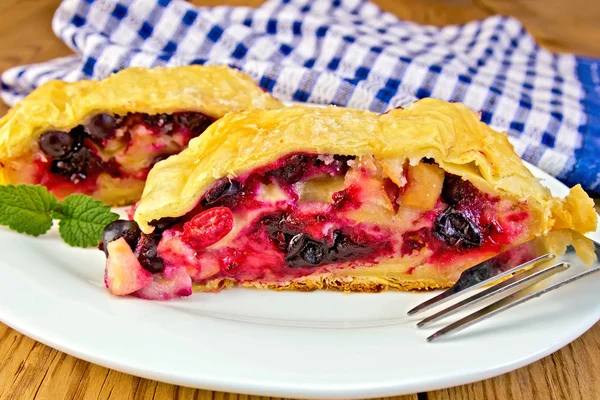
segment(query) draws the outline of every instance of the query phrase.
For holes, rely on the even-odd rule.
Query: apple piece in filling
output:
[[[292,154],[263,167],[232,179],[221,178],[204,194],[196,208],[184,216],[154,221],[155,231],[150,235],[141,234],[140,242],[151,236],[154,249],[152,255],[164,269],[185,268],[197,289],[210,291],[236,285],[270,288],[307,290],[325,287],[347,290],[378,291],[384,289],[420,289],[448,287],[464,269],[501,251],[509,245],[529,239],[531,220],[526,203],[483,192],[467,181],[446,172],[432,160],[424,159],[414,165],[390,169],[373,158],[338,155]],[[403,176],[388,176],[391,169]],[[161,268],[150,271],[161,275]]]

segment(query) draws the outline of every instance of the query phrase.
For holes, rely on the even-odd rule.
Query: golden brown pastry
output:
[[[255,108],[271,109],[282,107],[281,103],[262,90],[245,74],[225,66],[193,66],[180,67],[127,68],[101,81],[87,80],[72,83],[52,81],[42,85],[9,111],[0,121],[0,184],[20,183],[45,185],[60,198],[75,192],[92,195],[110,205],[127,205],[139,199],[149,170],[156,162],[184,149],[192,138],[199,136],[215,120],[229,112]]]
[[[150,173],[133,221],[117,221],[105,230],[104,247],[108,254],[107,285],[114,294],[133,294],[147,298],[167,298],[191,293],[192,281],[198,290],[216,290],[234,285],[262,288],[302,290],[329,289],[372,292],[388,289],[428,289],[449,287],[463,270],[508,248],[556,228],[570,228],[582,233],[595,229],[597,221],[592,201],[579,186],[574,187],[566,199],[554,198],[532,175],[514,151],[505,134],[493,131],[464,105],[425,98],[404,109],[397,109],[383,115],[337,107],[313,108],[298,106],[272,110],[255,110],[229,114],[212,125],[200,138],[192,140],[187,150],[156,165]],[[132,271],[138,271],[145,279],[121,279]]]

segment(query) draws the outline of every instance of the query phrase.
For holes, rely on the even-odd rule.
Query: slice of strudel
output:
[[[154,299],[164,299],[191,294],[192,288],[203,291],[214,291],[233,286],[307,291],[317,289],[374,292],[389,289],[403,290],[444,288],[453,284],[463,270],[514,245],[561,227],[583,232],[595,229],[597,221],[592,201],[578,185],[563,199],[554,198],[532,175],[514,151],[505,133],[494,132],[464,105],[425,98],[404,109],[395,109],[383,115],[335,107],[315,108],[296,106],[273,110],[255,110],[229,114],[209,127],[202,137],[192,140],[188,149],[153,167],[133,221],[118,221],[106,227],[102,246],[107,255],[106,284],[111,293]]]
[[[149,170],[155,163],[183,150],[191,139],[202,134],[212,122],[229,112],[255,108],[271,109],[282,107],[281,103],[259,88],[247,75],[229,67],[196,65],[183,67],[127,68],[101,81],[87,80],[72,83],[52,81],[42,85],[9,111],[0,121],[0,184],[17,183],[46,185],[60,199],[72,193],[88,194],[110,205],[127,205],[139,200]]]

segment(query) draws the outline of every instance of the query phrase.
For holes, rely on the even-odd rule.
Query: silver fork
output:
[[[442,293],[420,304],[408,311],[408,315],[420,314],[456,299],[483,287],[488,287],[429,316],[417,323],[418,328],[422,328],[483,301],[497,297],[500,299],[439,330],[426,339],[430,342],[452,333],[455,333],[488,318],[580,279],[600,271],[600,244],[584,236],[569,230],[558,230],[515,247],[464,271],[454,285]],[[587,264],[584,271],[561,281],[532,292],[530,287],[543,281],[556,274],[564,271],[577,264]],[[488,285],[500,281],[492,286]],[[584,263],[586,257],[588,262]]]

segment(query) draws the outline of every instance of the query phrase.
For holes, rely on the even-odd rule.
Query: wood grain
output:
[[[0,400],[69,400],[73,399],[100,400],[140,399],[149,400],[209,400],[266,399],[259,397],[191,389],[135,377],[85,362],[36,342],[0,323]],[[521,20],[543,46],[555,51],[566,51],[600,58],[600,3],[583,0],[518,0],[514,1],[492,0],[467,1],[463,0],[374,0],[384,9],[408,20],[440,26],[467,22],[495,14],[511,15]],[[432,392],[392,398],[398,400],[436,399],[490,400],[527,399],[600,399],[600,380],[596,377],[600,368],[600,324],[596,324],[591,330],[563,349],[531,365],[501,376],[472,384]],[[70,50],[51,32],[51,18],[61,0],[1,0],[0,5],[0,72],[12,66],[39,62],[70,54]],[[262,0],[197,0],[192,3],[211,6],[224,4],[258,6]],[[8,109],[5,105],[0,104],[0,116]]]

